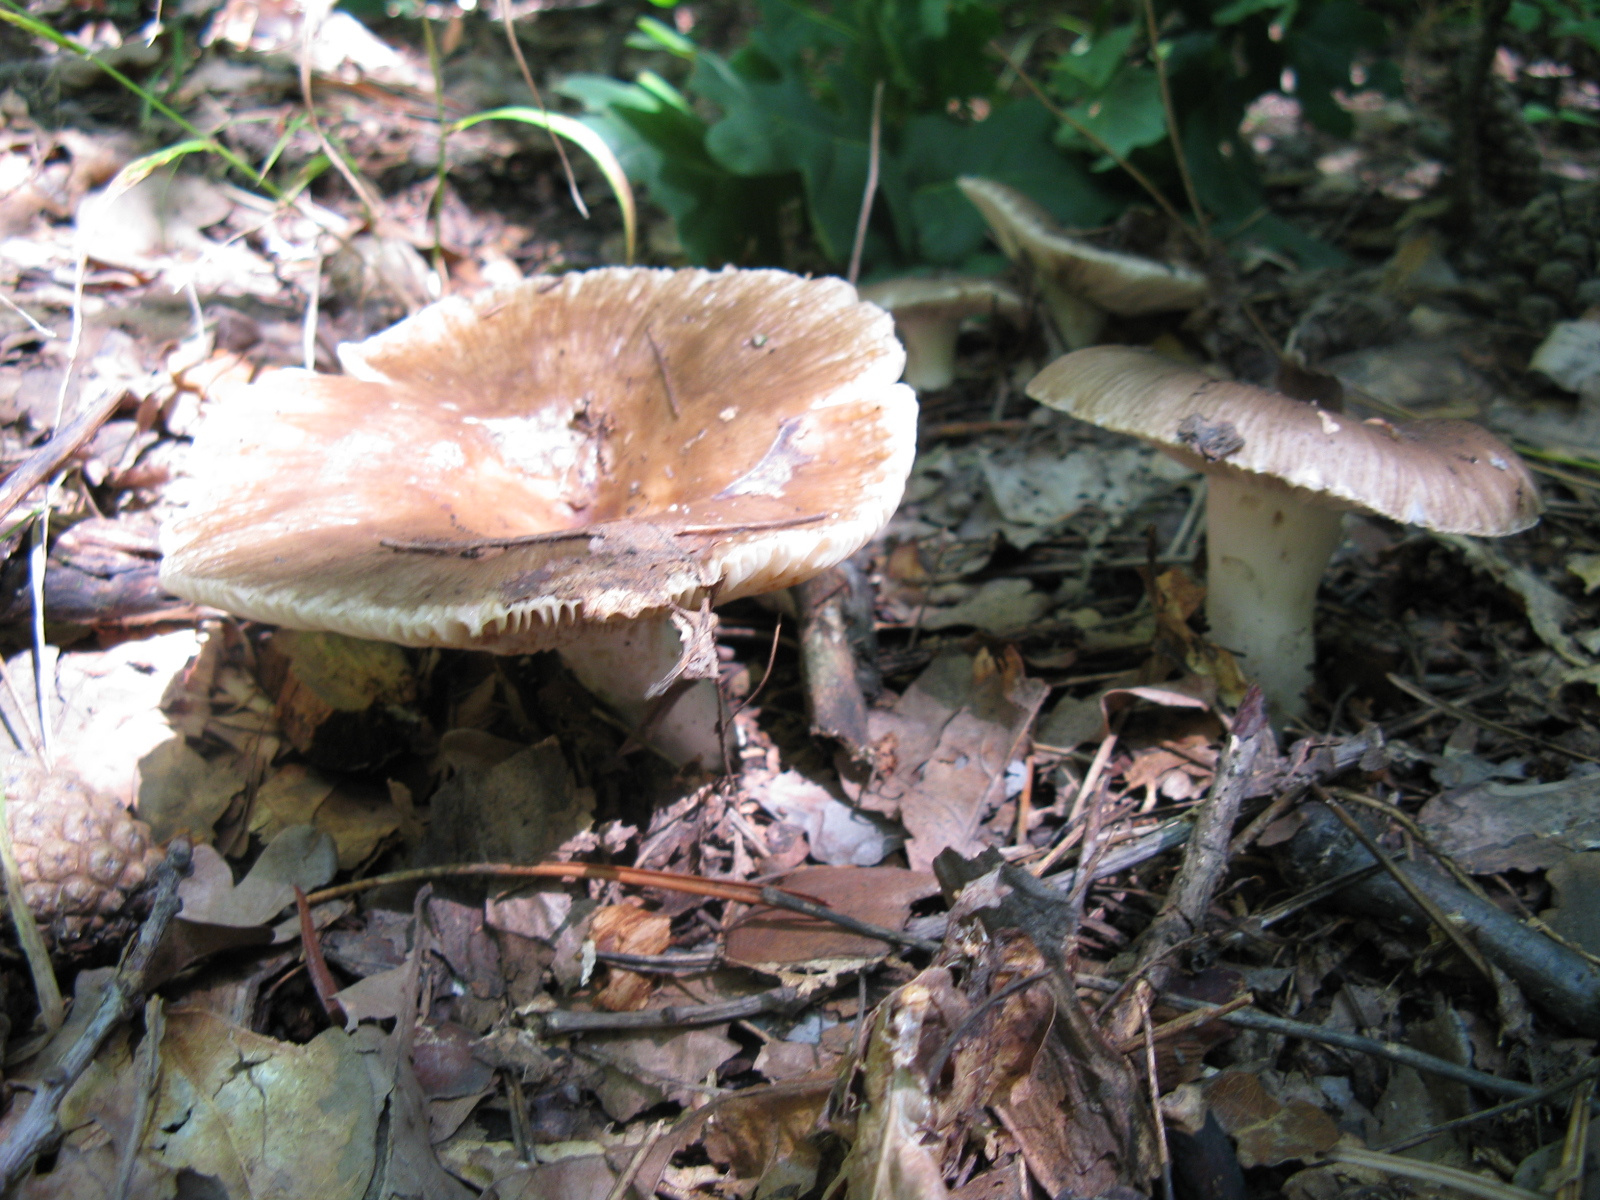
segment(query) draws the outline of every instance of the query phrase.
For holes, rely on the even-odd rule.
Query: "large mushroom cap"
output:
[[[1142,256],[1102,249],[1064,234],[1049,213],[1017,189],[996,181],[967,175],[958,180],[958,186],[983,215],[1003,252],[1014,261],[1025,261],[1060,288],[1120,316],[1133,316],[1199,307],[1205,300],[1209,289],[1205,277],[1190,267],[1156,261]]]
[[[779,271],[606,269],[523,282],[472,299],[449,298],[363,343],[341,346],[342,377],[287,369],[222,400],[193,446],[194,477],[188,510],[164,531],[163,582],[179,595],[264,621],[399,642],[521,652],[561,644],[587,622],[617,620],[786,587],[851,555],[885,523],[898,503],[915,449],[914,393],[896,382],[904,360],[889,317],[835,279],[806,280]],[[553,537],[507,548],[470,545],[538,535]]]
[[[1441,532],[1501,537],[1530,527],[1542,511],[1537,487],[1521,458],[1491,434],[1470,422],[1425,419],[1400,426],[1357,420],[1248,384],[1224,381],[1145,351],[1108,345],[1080,350],[1057,359],[1030,382],[1026,393],[1039,402],[1093,424],[1146,439],[1206,470],[1226,469],[1276,479],[1293,488],[1339,504]]]

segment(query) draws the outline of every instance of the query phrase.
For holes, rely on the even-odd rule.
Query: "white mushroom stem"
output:
[[[929,316],[897,314],[895,320],[897,332],[906,350],[906,365],[902,380],[918,392],[937,390],[949,386],[953,380],[957,345],[962,316],[958,315]]]
[[[1042,271],[1038,277],[1040,290],[1057,328],[1070,351],[1096,344],[1102,332],[1107,318],[1106,311],[1050,279]]]
[[[1305,711],[1304,691],[1312,681],[1315,650],[1313,630],[1315,597],[1328,560],[1342,539],[1342,511],[1307,501],[1303,495],[1235,472],[1208,473],[1207,526],[1208,567],[1206,612],[1213,642],[1239,655],[1242,672],[1259,683],[1275,716],[1288,717]]]
[[[720,771],[723,765],[722,747],[718,739],[719,701],[716,681],[701,679],[686,682],[675,695],[666,698],[667,710],[657,713],[661,700],[646,699],[646,692],[674,669],[681,655],[680,633],[668,616],[595,627],[559,648],[564,664],[592,695],[601,700],[634,730],[641,730],[645,741],[678,766],[698,758],[704,769]],[[648,729],[640,729],[653,716]]]

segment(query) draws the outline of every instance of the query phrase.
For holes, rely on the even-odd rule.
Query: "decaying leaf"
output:
[[[186,1170],[215,1179],[229,1197],[256,1200],[307,1196],[361,1200],[372,1178],[379,1107],[360,1056],[346,1034],[331,1028],[303,1046],[279,1042],[228,1023],[209,1013],[179,1007],[169,1010],[162,1048],[163,1084],[148,1144],[156,1158],[173,1170]]]
[[[1002,801],[1006,769],[1017,755],[1048,690],[1042,682],[1025,677],[1022,661],[1014,649],[1008,648],[998,657],[983,649],[972,655],[948,652],[936,659],[890,710],[873,710],[869,724],[881,768],[870,787],[859,794],[860,805],[900,819],[911,835],[905,850],[913,870],[925,870],[946,846],[965,854],[979,850],[975,834],[986,813]]]
[[[337,866],[332,840],[309,826],[293,826],[285,830],[264,850],[243,880],[233,886],[231,870],[217,853],[208,846],[196,846],[192,874],[179,886],[184,905],[182,915],[189,920],[218,925],[251,926],[265,924],[294,901],[294,887],[313,891],[332,878]]]

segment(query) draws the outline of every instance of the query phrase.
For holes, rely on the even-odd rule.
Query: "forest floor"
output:
[[[151,149],[138,100],[91,65],[0,25],[0,522],[0,714],[14,744],[6,791],[20,871],[69,999],[54,997],[23,937],[0,956],[9,1032],[0,1168],[25,1197],[866,1197],[1126,1195],[1129,1183],[1182,1196],[1591,1195],[1600,1167],[1586,1131],[1600,1021],[1600,410],[1529,367],[1556,322],[1573,320],[1572,380],[1599,377],[1600,143],[1582,123],[1538,125],[1485,167],[1491,202],[1472,238],[1441,225],[1441,57],[1420,34],[1401,50],[1411,94],[1351,93],[1352,138],[1316,133],[1287,94],[1258,101],[1246,126],[1278,211],[1349,257],[1314,273],[1265,248],[1236,264],[1254,328],[1216,310],[1114,326],[1112,335],[1266,385],[1283,346],[1342,387],[1356,416],[1472,419],[1522,452],[1544,491],[1541,524],[1498,541],[1438,535],[1355,514],[1319,593],[1317,674],[1306,713],[1268,728],[1203,633],[1204,486],[1158,452],[1034,405],[1022,388],[1061,349],[1042,320],[966,331],[954,385],[922,396],[918,454],[899,512],[822,597],[723,607],[717,647],[736,749],[730,773],[672,769],[591,700],[555,656],[396,648],[278,630],[179,600],[160,586],[158,528],[181,507],[191,439],[221,394],[279,367],[339,371],[337,352],[440,298],[624,260],[621,210],[598,170],[572,153],[585,219],[543,132],[499,123],[440,137],[438,121],[528,99],[496,22],[451,8],[437,22],[446,88],[437,103],[417,21],[347,28],[310,70],[326,135],[347,151],[368,203],[331,170],[293,204],[278,203],[195,158],[132,183],[118,171]],[[183,72],[171,102],[253,161],[313,162],[322,144],[304,115],[297,6],[232,0],[221,14],[170,17],[220,34]],[[522,12],[520,37],[543,84],[580,69],[629,78],[658,60],[627,41],[638,12],[603,3]],[[1494,62],[1496,104],[1554,95],[1600,109],[1600,92],[1567,62],[1510,38]],[[131,30],[87,17],[78,38],[136,77],[164,61]],[[828,620],[845,629],[855,668],[802,670],[802,645]],[[684,266],[670,222],[641,203],[640,264]],[[863,723],[818,734],[815,705],[833,689],[865,696]],[[711,5],[696,32],[714,45],[740,17]],[[504,864],[488,884],[450,866]],[[116,963],[141,932],[161,945]],[[510,868],[568,863],[532,881]]]

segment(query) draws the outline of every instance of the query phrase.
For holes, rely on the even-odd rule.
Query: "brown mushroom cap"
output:
[[[1517,455],[1486,430],[1463,420],[1423,420],[1397,427],[1381,421],[1361,421],[1246,384],[1224,381],[1142,350],[1103,345],[1057,358],[1027,385],[1027,394],[1041,403],[1101,427],[1144,438],[1205,471],[1227,470],[1275,479],[1306,495],[1436,531],[1481,536],[1505,536],[1535,524],[1542,508],[1535,480]]]
[[[884,525],[899,501],[915,448],[914,393],[896,382],[904,357],[887,316],[837,279],[806,280],[780,271],[607,269],[525,282],[467,299],[449,298],[365,342],[340,347],[343,377],[283,370],[226,398],[208,418],[194,446],[190,506],[163,533],[163,581],[174,593],[260,620],[398,642],[522,652],[559,645],[588,622],[617,620],[787,587],[849,556]],[[505,548],[470,544],[533,535],[558,537]],[[385,542],[440,550],[431,554],[391,548]]]
[[[984,216],[1003,252],[1014,261],[1026,260],[1040,274],[1059,288],[1112,313],[1127,316],[1194,308],[1205,302],[1209,287],[1204,276],[1188,266],[1161,262],[1137,255],[1105,250],[1066,235],[1046,210],[1015,188],[992,180],[969,176],[958,179],[958,186]]]
[[[860,298],[888,310],[899,319],[918,316],[960,318],[995,313],[1014,323],[1020,323],[1026,315],[1026,307],[1021,296],[1012,288],[996,280],[982,277],[906,277],[883,281],[860,289]]]

